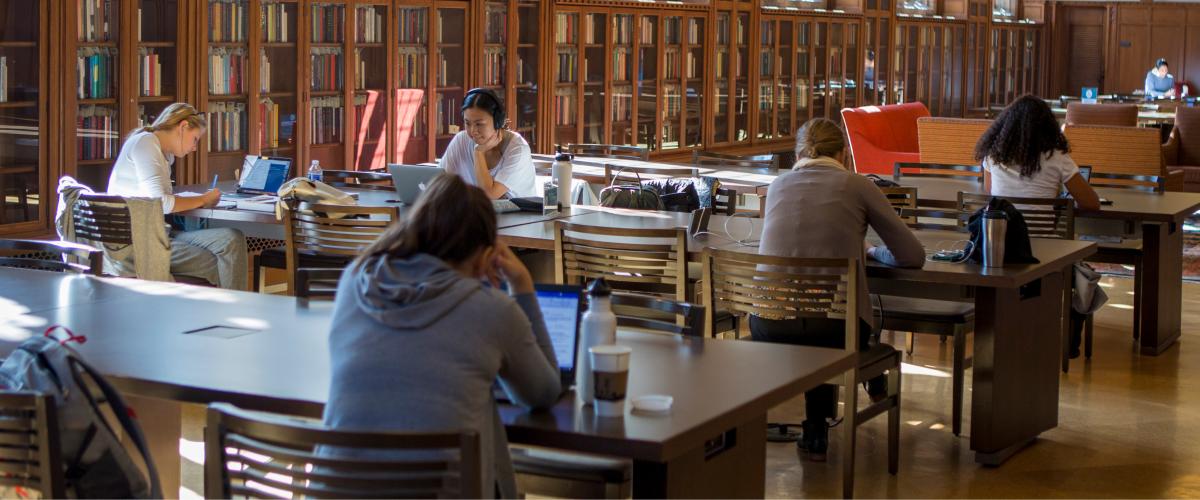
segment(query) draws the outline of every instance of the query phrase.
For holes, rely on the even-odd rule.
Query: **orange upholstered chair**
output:
[[[911,163],[920,162],[917,119],[930,116],[929,110],[920,101],[895,105],[871,106],[842,109],[842,115],[850,144],[856,172],[865,173],[891,174],[896,162]]]
[[[1086,104],[1079,102],[1072,102],[1067,104],[1066,119],[1066,124],[1071,125],[1137,126],[1138,106],[1134,104]]]

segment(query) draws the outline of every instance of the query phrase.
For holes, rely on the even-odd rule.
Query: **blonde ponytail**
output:
[[[142,132],[153,132],[165,130],[171,130],[179,126],[181,123],[186,122],[192,128],[207,129],[208,124],[206,116],[187,103],[178,102],[169,105],[159,114],[152,124],[135,129],[133,133]]]
[[[824,156],[832,157],[844,150],[846,145],[844,133],[840,126],[831,120],[824,118],[813,118],[804,124],[797,133],[796,152],[797,159],[816,158]]]

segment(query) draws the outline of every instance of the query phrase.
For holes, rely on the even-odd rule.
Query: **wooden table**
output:
[[[989,269],[973,263],[928,262],[923,269],[896,269],[868,260],[867,273],[874,289],[885,289],[890,293],[938,297],[949,289],[975,298],[976,312],[971,430],[971,446],[979,463],[997,465],[1057,424],[1059,373],[1063,333],[1067,326],[1066,307],[1070,306],[1066,279],[1074,263],[1096,252],[1096,244],[1083,241],[1034,239],[1033,250],[1040,263]],[[708,228],[714,234],[689,238],[689,253],[696,259],[706,247],[757,252],[757,248],[731,240],[749,240],[754,245],[761,236],[762,219],[714,216]],[[670,228],[687,226],[689,214],[602,209],[570,218],[570,222],[624,228]],[[553,221],[504,229],[499,234],[511,244],[543,249],[553,249]],[[917,236],[929,250],[939,241],[962,239],[962,234],[936,231],[916,231]],[[723,237],[726,220],[733,238]]]
[[[1140,353],[1150,355],[1158,355],[1174,344],[1181,335],[1182,324],[1183,222],[1200,209],[1200,194],[1179,192],[1150,193],[1127,189],[1097,188],[1097,194],[1114,202],[1097,210],[1076,210],[1076,217],[1089,219],[1127,221],[1141,226],[1143,251],[1142,288],[1139,292],[1142,306],[1140,317]],[[960,180],[902,177],[901,184],[916,187],[919,199],[938,200],[956,200],[959,192],[983,193],[982,183]]]
[[[592,184],[602,185],[606,184],[604,165],[609,165],[616,169],[623,167],[638,167],[652,170],[658,168],[665,169],[696,168],[699,175],[717,178],[725,187],[734,189],[740,193],[753,194],[760,188],[770,184],[777,174],[765,172],[760,169],[750,169],[728,168],[723,169],[699,168],[689,164],[678,164],[659,162],[581,156],[577,156],[572,161],[572,178],[584,180]],[[553,162],[553,155],[533,155],[534,159],[540,162]],[[654,174],[642,174],[645,179],[657,178]]]
[[[178,491],[179,403],[230,402],[243,408],[320,417],[327,396],[330,373],[328,343],[332,308],[330,303],[193,286],[0,268],[0,355],[10,352],[24,336],[39,334],[46,324],[62,324],[89,339],[75,348],[124,393],[134,396],[141,422],[151,437],[156,461],[165,478],[174,473],[163,491]],[[674,396],[674,409],[667,417],[628,413],[621,419],[597,419],[590,408],[578,408],[573,398],[566,398],[548,412],[530,412],[514,407],[501,408],[510,441],[626,457],[635,461],[634,494],[639,497],[763,497],[765,477],[765,427],[767,410],[852,368],[855,356],[839,350],[721,340],[692,339],[622,331],[617,342],[633,347],[629,396],[657,393]],[[246,335],[229,340],[184,333],[218,324],[253,329]]]

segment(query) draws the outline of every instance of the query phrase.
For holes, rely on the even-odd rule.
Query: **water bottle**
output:
[[[591,282],[588,288],[588,308],[582,317],[576,364],[575,384],[577,397],[584,404],[592,404],[594,400],[592,367],[590,360],[589,348],[598,345],[610,345],[615,343],[616,329],[616,318],[611,307],[611,290],[602,277]]]
[[[323,181],[323,171],[319,164],[319,161],[314,159],[311,164],[307,172],[307,176],[309,180],[316,181]]]
[[[552,168],[552,177],[558,188],[559,203],[564,208],[570,208],[572,201],[572,183],[573,167],[571,163],[572,155],[563,152],[559,145]]]
[[[983,215],[983,262],[985,267],[993,268],[1004,267],[1005,247],[1007,224],[1007,214],[1001,210],[986,210]]]

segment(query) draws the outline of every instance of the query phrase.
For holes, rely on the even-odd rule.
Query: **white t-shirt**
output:
[[[507,140],[507,144],[501,145],[504,149],[497,165],[489,170],[494,181],[501,183],[509,189],[506,197],[527,197],[536,196],[535,181],[536,177],[529,145],[522,136],[514,132],[508,132],[511,138]],[[454,136],[439,162],[439,167],[461,177],[472,185],[479,186],[474,174],[474,152],[476,144],[464,130]]]
[[[1079,173],[1079,168],[1069,155],[1053,149],[1041,162],[1040,170],[1028,178],[1022,178],[1019,166],[1011,167],[995,163],[989,157],[983,160],[982,167],[991,174],[991,195],[998,196],[1036,198],[1058,198],[1067,180]]]
[[[149,197],[162,199],[163,214],[171,213],[175,202],[171,180],[170,169],[175,156],[165,154],[156,135],[152,132],[139,131],[132,135],[123,145],[115,163],[108,182],[107,194],[131,197]]]

